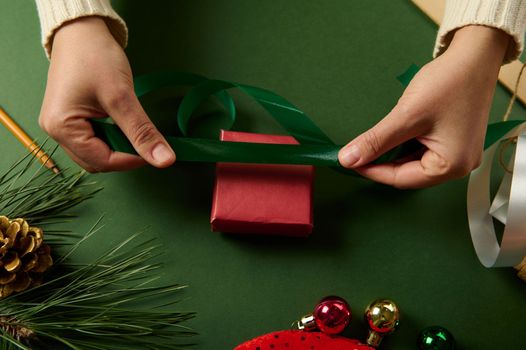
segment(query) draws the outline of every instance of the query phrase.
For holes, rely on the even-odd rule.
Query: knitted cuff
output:
[[[70,21],[77,18],[89,16],[99,16],[105,19],[107,25],[110,31],[118,43],[124,48],[127,44],[128,33],[126,24],[118,14],[112,8],[109,0],[36,0],[41,26],[42,44],[49,59],[50,58],[54,34],[65,22]]]
[[[464,26],[473,24],[493,27],[502,30],[511,36],[513,40],[510,44],[506,53],[504,63],[510,62],[519,57],[524,48],[524,35],[526,28],[526,0],[447,0],[445,12],[437,38],[434,53],[434,57],[436,57],[444,52],[449,45],[456,30]]]

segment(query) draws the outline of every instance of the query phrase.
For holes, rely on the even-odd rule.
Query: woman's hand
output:
[[[374,127],[359,136],[340,150],[339,162],[345,167],[354,169],[367,178],[399,188],[419,188],[433,185],[464,176],[479,165],[483,150],[483,146],[488,117],[498,75],[509,40],[508,35],[497,29],[481,26],[468,26],[460,29],[455,33],[452,41],[445,53],[426,65],[417,73],[392,111]],[[385,152],[411,139],[417,139],[424,147],[423,151],[410,157],[390,163],[374,164],[370,163]]]
[[[65,25],[55,33],[46,90],[39,120],[41,127],[62,146],[75,162],[90,172],[100,172],[131,169],[142,165],[146,162],[156,167],[167,167],[175,161],[175,154],[166,141],[151,122],[134,94],[132,75],[128,61],[122,49],[110,33],[103,19],[96,17],[88,17],[75,20]],[[90,118],[103,117],[110,115],[131,142],[140,157],[112,151],[102,140],[96,137],[89,121]]]

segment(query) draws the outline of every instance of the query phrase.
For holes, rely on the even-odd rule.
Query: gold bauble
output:
[[[366,343],[373,347],[378,347],[383,337],[395,331],[399,325],[400,319],[400,313],[398,307],[393,301],[386,299],[379,299],[374,301],[366,308],[364,316],[366,322],[369,328],[369,331]]]

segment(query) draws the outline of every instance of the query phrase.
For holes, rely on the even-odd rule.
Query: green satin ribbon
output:
[[[301,145],[288,145],[230,142],[202,138],[166,136],[167,141],[176,152],[178,161],[199,162],[229,162],[271,164],[298,164],[320,166],[328,166],[352,175],[357,174],[342,168],[338,160],[338,152],[342,146],[334,143],[308,116],[287,100],[271,91],[256,87],[227,81],[209,79],[192,73],[172,72],[160,72],[135,78],[135,92],[139,97],[164,87],[190,86],[191,88],[184,97],[177,111],[177,122],[182,135],[187,136],[189,124],[197,109],[204,101],[212,97],[216,99],[224,109],[228,122],[224,128],[228,129],[234,124],[236,117],[236,110],[234,102],[227,90],[236,88],[255,100],[292,136],[298,141]],[[93,119],[92,123],[97,136],[107,143],[113,151],[136,154],[134,148],[119,128],[108,119]],[[521,122],[517,121],[508,121],[488,125],[485,149]],[[414,150],[414,142],[396,148],[380,158],[377,162],[387,162]],[[406,86],[418,70],[418,66],[412,65],[399,79]]]
[[[176,152],[178,161],[205,162],[229,162],[275,164],[299,164],[321,166],[341,167],[338,161],[338,152],[341,146],[334,143],[308,116],[284,98],[270,91],[256,87],[224,81],[208,79],[201,76],[189,73],[166,72],[142,76],[135,78],[135,91],[139,97],[161,88],[171,86],[192,86],[181,102],[177,112],[177,123],[182,134],[186,136],[188,132],[188,126],[198,107],[206,100],[213,96],[219,101],[228,117],[229,123],[224,129],[228,129],[234,124],[236,117],[235,105],[227,90],[236,88],[253,98],[257,102],[292,136],[302,145],[284,145],[232,142],[198,138],[166,136],[167,140]],[[92,121],[96,134],[115,151],[130,153],[136,153],[131,144],[119,128],[107,119],[94,119]]]

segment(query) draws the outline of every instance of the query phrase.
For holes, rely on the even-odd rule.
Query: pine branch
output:
[[[52,173],[42,165],[38,165],[36,159],[29,154],[10,167],[5,172],[0,174],[0,213],[13,218],[18,217],[23,217],[34,225],[47,225],[73,218],[73,215],[63,213],[67,210],[91,198],[102,189],[92,182],[86,182],[86,175],[85,171],[71,173],[66,169],[59,175]]]
[[[59,344],[68,349],[115,349],[115,343],[127,349],[179,349],[191,345],[183,340],[195,333],[181,324],[193,317],[195,313],[170,311],[165,305],[175,303],[174,293],[186,287],[178,284],[159,286],[153,285],[151,275],[159,274],[160,266],[149,261],[158,255],[158,248],[144,242],[136,243],[140,236],[135,234],[129,239],[104,253],[92,263],[81,265],[70,265],[65,262],[55,267],[46,283],[9,297],[0,302],[0,314],[11,320],[13,329],[30,329],[32,333],[29,343],[36,339],[50,348]],[[23,350],[25,345],[16,337],[21,331],[13,331],[9,341]],[[82,245],[73,245],[68,255],[73,256]],[[92,238],[98,227],[86,234],[84,242]],[[4,339],[0,346],[7,346],[8,339]],[[147,304],[147,308],[141,308],[136,305]],[[156,305],[151,304],[155,299]]]
[[[194,312],[178,312],[170,310],[178,300],[174,295],[187,287],[179,284],[156,285],[163,265],[152,262],[161,255],[160,247],[152,240],[140,240],[140,234],[135,234],[108,250],[90,263],[82,264],[72,262],[77,252],[103,228],[98,220],[86,234],[80,235],[65,230],[47,227],[69,221],[75,216],[66,211],[94,196],[101,188],[92,182],[87,182],[85,172],[69,173],[66,169],[61,176],[53,174],[44,167],[37,165],[34,158],[28,155],[0,174],[0,214],[13,218],[22,217],[33,225],[45,226],[46,242],[55,248],[59,246],[67,251],[55,260],[55,265],[46,273],[44,283],[0,300],[0,348],[21,350],[40,349],[69,349],[74,350],[133,349],[169,350],[186,349],[190,344],[187,339],[195,333],[182,324],[194,316]]]

